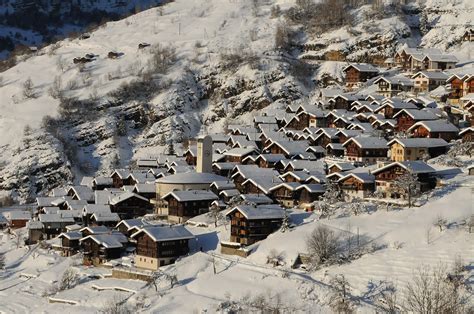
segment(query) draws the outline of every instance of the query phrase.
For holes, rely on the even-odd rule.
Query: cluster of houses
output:
[[[337,185],[345,201],[376,197],[393,198],[404,197],[391,188],[395,180],[407,173],[416,175],[420,192],[435,188],[437,181],[437,171],[425,161],[447,153],[454,140],[472,143],[474,139],[474,111],[468,110],[462,114],[454,112],[450,104],[432,106],[439,103],[416,97],[395,97],[391,86],[381,92],[366,93],[333,89],[320,90],[316,101],[312,103],[273,104],[265,108],[246,125],[228,125],[226,133],[201,136],[174,155],[163,154],[138,160],[134,169],[117,169],[108,176],[85,177],[80,185],[54,189],[48,197],[38,197],[34,212],[11,212],[6,217],[12,228],[27,227],[29,231],[29,243],[56,238],[61,240],[58,248],[67,256],[82,251],[85,264],[96,265],[121,256],[126,253],[133,254],[136,267],[153,269],[172,263],[178,258],[189,253],[191,241],[196,241],[195,236],[184,226],[198,216],[210,212],[221,212],[230,221],[229,240],[221,243],[222,252],[231,253],[260,241],[281,227],[287,217],[286,209],[293,208],[309,211],[317,209],[315,205],[330,185]],[[426,86],[440,86],[445,82],[461,81],[462,95],[472,93],[471,75],[444,76],[433,68],[444,70],[452,67],[454,61],[435,50],[405,49],[394,58],[401,67],[417,71],[413,78],[427,77],[437,82]],[[371,65],[350,65],[346,70],[348,87],[352,88],[381,74]],[[408,81],[401,77],[395,81],[392,77],[390,84]],[[421,81],[412,85],[420,87],[427,85]],[[382,76],[378,80],[384,81],[388,77]]]
[[[474,93],[474,70],[465,70],[465,73],[459,72],[456,66],[459,61],[454,55],[447,54],[437,48],[404,48],[396,53],[393,58],[389,58],[386,62],[388,69],[383,71],[369,64],[349,64],[344,70],[346,77],[346,87],[350,89],[374,86],[377,94],[388,98],[403,94],[412,94],[421,97],[424,103],[428,102],[447,101],[457,110],[473,113]]]

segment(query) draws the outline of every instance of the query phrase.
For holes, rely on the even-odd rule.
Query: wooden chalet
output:
[[[230,218],[231,222],[231,230],[230,241],[233,242],[239,243],[244,246],[253,244],[266,238],[267,236],[276,231],[281,227],[285,214],[285,210],[278,205],[261,205],[257,206],[247,205],[241,205],[235,207],[226,213],[226,216]]]
[[[400,139],[396,138],[387,143],[390,149],[390,159],[393,161],[397,161],[401,162],[406,161],[422,160],[428,158],[434,158],[443,154],[447,153],[449,145],[446,141],[440,138],[412,138]]]
[[[174,263],[179,257],[187,255],[189,252],[189,241],[194,239],[194,235],[183,226],[173,226],[156,226],[144,228],[138,231],[132,235],[132,239],[136,240],[136,247],[135,266],[146,269],[154,270],[158,270],[159,267]]]
[[[92,214],[90,218],[90,223],[91,225],[100,226],[114,227],[120,220],[120,216],[116,213],[104,213],[98,212],[93,214]]]
[[[338,109],[349,110],[354,102],[358,99],[358,98],[351,94],[340,94],[329,100],[328,105],[329,109],[333,110],[334,109]],[[352,70],[347,70],[351,73],[352,73]]]
[[[275,164],[281,160],[285,159],[285,156],[282,154],[260,154],[255,160],[255,164],[259,166],[257,167],[264,168],[274,168]]]
[[[243,148],[234,148],[229,150],[223,153],[225,154],[222,155],[226,156],[226,161],[229,162],[235,162],[242,163],[243,159],[251,155],[255,155],[256,153],[255,147],[247,147]]]
[[[343,196],[347,202],[355,198],[359,198],[363,199],[371,195],[371,194],[375,189],[375,176],[367,172],[354,172],[346,175],[338,180],[338,183],[341,189]]]
[[[383,114],[384,118],[388,119],[392,119],[396,113],[397,114],[400,111],[404,109],[418,109],[418,107],[412,103],[400,101],[398,99],[394,101],[388,101],[383,104],[377,109],[375,113],[378,113]]]
[[[121,220],[117,225],[116,223],[115,229],[123,234],[129,238],[138,230],[151,225],[147,221],[140,219],[128,219],[126,220]]]
[[[339,163],[334,163],[328,166],[328,174],[331,174],[337,172],[342,172],[349,171],[355,169],[354,165],[352,163],[344,162],[337,162]]]
[[[57,237],[62,240],[61,241],[61,252],[63,256],[71,256],[76,254],[80,249],[80,239],[83,237],[81,232],[77,231],[69,231],[71,232],[66,232],[62,233]]]
[[[459,132],[459,136],[461,137],[463,142],[467,143],[472,142],[474,142],[474,127],[470,127],[464,129]]]
[[[2,213],[8,222],[9,227],[13,229],[21,228],[25,227],[32,216],[32,213],[29,211],[10,211]]]
[[[125,192],[111,197],[110,202],[109,202],[112,213],[117,213],[120,217],[120,219],[130,219],[143,216],[152,211],[153,207],[149,200],[144,197],[139,195],[132,192]]]
[[[90,235],[80,239],[81,247],[83,250],[83,261],[84,265],[92,265],[96,266],[108,261],[112,259],[120,258],[126,247],[128,240],[122,233],[118,232],[117,233],[103,234],[96,234]]]
[[[113,187],[113,179],[109,177],[97,177],[92,180],[92,190],[104,190],[104,189]]]
[[[298,197],[298,206],[306,210],[314,210],[312,203],[318,200],[324,194],[325,190],[324,186],[320,184],[316,183],[312,183],[308,184],[303,184],[297,187]]]
[[[466,30],[463,35],[462,38],[463,41],[473,42],[474,40],[474,29],[470,28]]]
[[[448,78],[448,75],[443,72],[439,71],[420,71],[412,76],[413,81],[414,85],[414,93],[428,92],[433,90],[439,87],[445,85]]]
[[[195,146],[188,148],[183,155],[184,155],[186,162],[188,165],[195,166],[197,163],[197,147]]]
[[[419,183],[418,189],[422,192],[428,191],[436,186],[435,170],[424,162],[422,161],[407,161],[403,162],[394,162],[373,171],[372,173],[375,177],[376,189],[381,192],[387,197],[396,198],[401,198],[396,192],[392,191],[391,186],[392,182],[402,175],[408,172],[414,173],[417,175]]]
[[[293,208],[294,206],[298,205],[299,191],[296,189],[302,185],[298,182],[284,182],[270,188],[270,196],[274,199],[284,207],[287,208]]]
[[[166,201],[168,210],[168,220],[172,222],[183,223],[189,219],[196,216],[209,211],[209,208],[212,202],[218,199],[217,195],[210,191],[196,190],[189,190],[185,191],[174,191],[167,194],[161,198]]]
[[[39,214],[38,217],[39,221],[43,224],[43,231],[45,239],[50,239],[56,236],[65,231],[66,226],[75,224],[75,221],[73,217],[67,214],[67,210],[63,216],[63,213],[51,214]]]
[[[347,87],[352,88],[358,86],[362,83],[378,75],[379,70],[371,65],[367,64],[351,64],[346,67],[342,70],[345,74],[345,81]]]
[[[241,163],[235,162],[214,162],[212,165],[212,171],[217,175],[223,176],[224,177],[228,177],[230,172],[235,168],[235,166],[239,165]]]
[[[414,137],[439,138],[441,138],[448,142],[458,137],[459,129],[448,121],[446,120],[432,120],[428,121],[420,121],[416,123],[407,130],[409,134],[410,134]]]
[[[331,143],[326,146],[326,154],[327,156],[336,157],[340,157],[344,156],[344,152],[345,150],[342,144],[338,143]]]
[[[353,162],[364,163],[375,163],[378,161],[382,161],[387,159],[387,154],[388,150],[387,143],[384,139],[373,137],[354,137],[356,138],[351,138],[344,143],[343,146],[345,149],[345,156],[346,160]]]
[[[219,195],[219,193],[225,190],[229,190],[237,188],[236,187],[234,182],[230,180],[225,180],[227,181],[215,181],[210,185],[209,190],[214,193],[214,194]]]
[[[397,121],[396,127],[396,131],[400,132],[404,132],[408,130],[414,124],[419,121],[436,120],[439,118],[430,111],[425,110],[411,109],[401,109],[398,113],[393,116]]]

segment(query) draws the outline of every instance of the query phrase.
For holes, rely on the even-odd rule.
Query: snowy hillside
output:
[[[247,259],[220,254],[219,240],[228,240],[230,226],[188,227],[198,237],[192,248],[192,255],[179,259],[176,264],[160,268],[164,273],[177,276],[177,283],[171,286],[165,279],[159,282],[157,289],[141,281],[110,278],[111,270],[106,268],[81,266],[81,256],[66,258],[51,250],[37,245],[28,247],[16,246],[15,238],[24,236],[24,229],[17,229],[14,234],[0,233],[0,253],[7,252],[4,271],[0,270],[0,284],[1,310],[10,313],[37,311],[77,313],[103,311],[112,304],[123,301],[130,310],[142,312],[192,313],[196,312],[219,313],[226,310],[258,306],[258,298],[264,299],[268,307],[276,307],[280,313],[331,313],[330,296],[336,291],[331,280],[342,274],[349,284],[348,297],[358,313],[385,312],[388,306],[381,301],[385,292],[393,285],[399,304],[404,302],[407,294],[406,287],[420,268],[427,269],[441,266],[445,271],[452,271],[458,259],[465,267],[464,278],[472,278],[474,249],[472,245],[473,233],[468,232],[466,221],[473,212],[472,201],[472,179],[461,173],[455,178],[446,181],[446,185],[433,191],[421,207],[405,208],[396,206],[387,212],[382,206],[376,211],[366,212],[355,216],[347,212],[349,207],[345,207],[331,219],[321,219],[319,214],[294,210],[289,217],[294,227],[284,232],[278,231],[252,246],[254,252]],[[322,225],[343,235],[342,241],[351,236],[358,235],[363,243],[367,242],[374,249],[351,262],[322,267],[314,271],[291,268],[298,254],[307,252],[306,240],[314,229]],[[78,280],[74,287],[55,293],[50,292],[65,271],[71,267],[77,272]],[[433,223],[439,216],[447,220],[441,232]],[[279,256],[281,266],[273,266],[267,262],[270,256]],[[203,221],[211,219],[205,214],[193,220]],[[467,287],[472,289],[472,280],[467,279]],[[121,263],[130,264],[130,259],[123,258]],[[58,239],[47,241],[54,244]]]
[[[204,124],[209,131],[220,131],[224,125],[250,119],[255,111],[271,104],[276,106],[313,95],[315,86],[341,82],[344,62],[312,62],[329,51],[340,51],[350,60],[359,60],[368,55],[390,56],[404,43],[446,47],[462,60],[469,57],[471,43],[458,44],[449,30],[453,19],[463,25],[470,23],[469,16],[473,4],[469,1],[430,1],[421,6],[410,4],[410,9],[399,14],[390,9],[383,15],[369,15],[370,6],[363,6],[353,11],[354,25],[316,35],[298,23],[288,23],[285,12],[295,6],[295,1],[231,1],[177,0],[162,7],[146,10],[123,20],[108,23],[93,32],[88,39],[68,39],[42,49],[38,53],[20,58],[18,64],[1,74],[0,102],[0,190],[9,191],[22,202],[61,183],[55,178],[42,188],[35,186],[35,175],[22,181],[10,179],[23,169],[30,173],[44,173],[39,168],[59,167],[66,182],[74,175],[77,181],[84,174],[106,172],[118,165],[127,165],[130,160],[139,156],[160,153],[163,135],[178,142],[198,134]],[[35,140],[23,143],[31,129],[40,133],[47,132],[58,139],[60,145],[45,143],[60,154],[60,165],[40,153],[36,161]],[[276,49],[275,33],[288,25],[285,35],[292,46],[288,50]],[[426,11],[430,29],[423,38],[420,33],[419,14]],[[93,53],[93,62],[74,64],[73,59]],[[439,7],[447,10],[442,19],[434,18]],[[108,52],[117,52],[118,59],[107,58]],[[137,49],[142,42],[152,45],[143,49]],[[461,32],[462,27],[456,27],[456,34]],[[45,120],[45,115],[55,118]]]

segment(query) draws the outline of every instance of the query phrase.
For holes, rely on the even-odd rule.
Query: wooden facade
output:
[[[152,211],[153,206],[148,200],[144,200],[140,198],[135,197],[131,197],[124,200],[114,205],[111,205],[111,212],[119,214],[120,219],[132,219],[138,217],[143,216]]]
[[[168,206],[168,215],[170,216],[179,217],[180,222],[184,222],[189,219],[196,216],[209,211],[209,208],[214,199],[210,200],[188,201],[179,201],[170,195],[166,199]]]
[[[168,240],[158,241],[153,240],[147,233],[142,232],[135,237],[137,242],[136,249],[136,254],[140,256],[149,257],[154,259],[158,259],[160,264],[156,266],[163,266],[169,264],[174,263],[177,258],[181,256],[187,255],[189,252],[189,239]],[[153,260],[150,261],[153,263]]]
[[[123,249],[122,247],[118,248],[107,248],[99,244],[91,238],[88,238],[83,240],[81,244],[83,251],[83,259],[84,265],[98,265],[112,259],[120,258],[122,253]]]
[[[236,211],[230,214],[231,224],[231,232],[230,241],[239,243],[243,245],[250,245],[255,243],[268,237],[272,233],[276,231],[280,228],[282,223],[282,219],[268,219],[248,220],[243,214],[238,211]]]
[[[441,138],[448,142],[452,140],[457,138],[458,134],[458,132],[431,132],[422,125],[419,125],[410,131],[413,137],[422,138]]]

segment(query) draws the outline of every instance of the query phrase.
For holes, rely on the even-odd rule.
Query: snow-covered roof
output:
[[[92,219],[97,222],[115,222],[120,221],[120,218],[118,214],[116,213],[105,213],[97,212],[92,215],[91,218]]]
[[[438,118],[435,114],[430,111],[426,110],[410,109],[402,109],[393,116],[395,118],[402,115],[403,113],[406,114],[415,120],[437,120]]]
[[[263,194],[240,194],[239,197],[244,201],[257,204],[272,204],[273,202],[273,200],[267,196]]]
[[[366,72],[375,73],[379,72],[379,70],[373,66],[369,64],[355,63],[351,63],[343,69],[343,72],[346,72],[349,68],[353,67],[359,71],[362,72]]]
[[[224,195],[222,196],[229,197],[233,197],[239,195],[240,195],[240,191],[236,189],[227,189],[229,190],[224,190],[219,193],[219,196]]]
[[[83,207],[83,215],[92,214],[99,212],[104,213],[109,213],[111,212],[110,205],[98,204],[88,204]]]
[[[429,79],[436,80],[446,80],[448,79],[448,75],[446,73],[439,71],[420,71],[418,72],[411,77],[414,78],[415,78],[419,76],[423,76]]]
[[[149,200],[135,193],[129,192],[125,192],[115,196],[110,199],[110,205],[116,205],[128,199],[133,198],[137,198],[141,200],[149,202],[147,201]]]
[[[4,217],[8,220],[10,221],[15,220],[28,220],[31,218],[32,214],[30,211],[14,210],[12,211],[8,211],[3,213]]]
[[[95,177],[92,182],[93,184],[98,185],[106,185],[111,186],[113,183],[113,179],[110,177],[100,176],[102,177]]]
[[[105,246],[104,247],[109,249],[114,248],[122,248],[123,246],[122,242],[118,238],[117,234],[93,234],[95,235],[90,235],[79,240],[82,242],[88,239],[91,239],[101,246]]]
[[[178,202],[194,201],[215,200],[219,198],[211,191],[197,190],[187,190],[185,191],[173,191],[168,193],[161,198],[163,199],[167,199],[168,197],[172,197],[176,199]]]
[[[173,184],[210,184],[215,181],[224,181],[228,178],[211,173],[205,173],[189,172],[187,173],[180,173],[173,175],[160,178],[156,180],[156,183]]]
[[[348,143],[353,142],[358,146],[361,148],[366,149],[387,149],[387,142],[385,139],[376,137],[355,137],[348,139],[344,144],[343,142],[343,146],[346,147]]]
[[[259,154],[255,160],[263,159],[264,161],[271,162],[277,162],[280,160],[285,159],[285,156],[282,154]]]
[[[283,219],[285,214],[285,210],[279,205],[275,204],[271,204],[267,205],[260,205],[256,206],[248,205],[240,205],[233,208],[226,213],[226,217],[236,211],[238,211],[243,215],[249,220],[273,219]]]
[[[84,231],[87,231],[92,234],[97,234],[106,233],[110,232],[110,229],[108,227],[104,226],[88,226],[78,230],[82,233],[84,233]]]
[[[128,219],[124,220],[121,220],[116,226],[117,229],[120,225],[123,225],[127,227],[127,229],[129,229],[133,227],[140,227],[145,225],[149,225],[150,224],[146,221],[141,219]]]
[[[414,161],[393,162],[383,167],[379,168],[378,168],[371,173],[374,174],[374,175],[387,169],[391,168],[395,166],[399,166],[410,172],[418,174],[423,173],[432,173],[436,172],[436,170],[423,161],[417,160],[415,161]]]
[[[371,183],[375,182],[375,176],[372,174],[366,172],[362,172],[352,173],[353,172],[349,173],[340,178],[338,181],[339,182],[345,181],[347,179],[352,177],[364,183]]]
[[[306,141],[302,141],[280,140],[275,140],[265,148],[264,149],[264,150],[268,150],[270,146],[275,145],[276,145],[282,149],[287,155],[297,155],[305,152],[307,147],[308,147],[308,143]]]
[[[346,162],[337,162],[337,163],[330,164],[328,168],[336,167],[337,168],[341,171],[346,171],[354,169],[355,167],[352,163]]]
[[[428,59],[432,61],[439,62],[452,62],[456,63],[460,60],[455,56],[450,54],[443,54],[429,53],[425,55],[424,59]]]
[[[177,225],[179,226],[174,226],[170,225],[170,226],[149,227],[141,229],[132,235],[131,238],[135,238],[142,233],[147,234],[152,240],[156,242],[169,241],[190,239],[194,239],[194,235],[183,226]]]
[[[324,193],[325,189],[325,187],[321,184],[304,184],[300,186],[295,190],[300,190],[304,189],[308,191],[310,193]]]
[[[74,223],[74,219],[73,217],[63,216],[63,215],[59,213],[57,214],[39,214],[38,217],[40,221],[44,224],[45,223]]]
[[[440,147],[445,147],[449,145],[444,139],[438,138],[395,138],[387,143],[388,146],[395,144],[393,143],[397,143],[407,148],[414,148],[421,147],[419,148]]]
[[[224,190],[233,189],[235,188],[235,184],[234,182],[230,180],[225,180],[227,181],[214,181],[210,186],[210,187],[214,187],[219,190]]]
[[[139,183],[135,185],[133,190],[134,190],[135,193],[155,193],[156,191],[156,185],[153,183]]]
[[[467,127],[469,128],[462,129],[459,133],[459,135],[462,135],[469,132],[474,132],[474,127]]]
[[[282,187],[283,187],[291,191],[295,191],[300,185],[301,187],[301,183],[297,182],[283,182],[281,183],[276,185],[270,188],[269,190],[272,192]]]
[[[77,186],[73,186],[69,187],[68,192],[69,192],[72,190],[78,199],[79,200],[83,200],[89,202],[94,201],[94,191],[90,188],[88,186],[84,186],[78,185],[80,186],[75,185]]]
[[[43,229],[44,226],[43,223],[37,220],[31,220],[27,222],[27,228],[31,230],[36,230]]]
[[[82,233],[78,231],[71,231],[69,232],[64,232],[59,235],[58,238],[62,238],[64,237],[70,240],[80,240],[82,237]]]
[[[429,132],[454,132],[458,133],[459,129],[447,120],[430,120],[428,121],[421,121],[417,122],[408,129],[408,132],[410,132],[416,128],[420,126],[422,126],[426,128]]]

